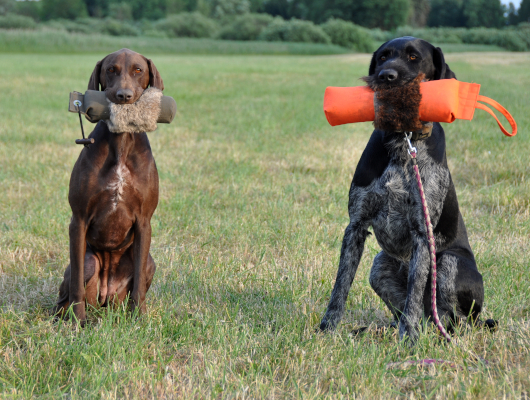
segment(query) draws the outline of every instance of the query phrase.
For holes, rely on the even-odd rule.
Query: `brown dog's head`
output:
[[[142,55],[125,48],[110,54],[97,63],[89,81],[88,90],[100,90],[105,91],[108,99],[112,102],[118,104],[131,104],[136,102],[148,86],[164,90],[163,80],[153,62]]]

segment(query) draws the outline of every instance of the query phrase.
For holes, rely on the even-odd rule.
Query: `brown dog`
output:
[[[157,206],[159,193],[159,177],[146,132],[111,132],[107,122],[100,121],[89,137],[96,141],[82,150],[72,172],[69,190],[69,202],[73,213],[69,229],[70,243],[70,264],[66,269],[54,313],[62,314],[71,304],[77,319],[84,325],[86,319],[85,302],[92,305],[106,305],[110,302],[122,302],[129,293],[132,310],[138,307],[140,313],[145,313],[145,297],[151,283],[156,267],[150,253],[151,229],[150,220]],[[88,90],[104,90],[108,99],[114,104],[131,104],[136,102],[148,86],[163,90],[163,82],[154,64],[143,56],[128,49],[122,49],[107,56],[96,64],[88,85]]]

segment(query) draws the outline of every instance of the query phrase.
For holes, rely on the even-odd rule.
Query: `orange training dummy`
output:
[[[453,79],[443,79],[419,83],[421,98],[419,106],[419,119],[423,121],[452,123],[455,119],[472,120],[476,108],[485,110],[495,118],[502,132],[507,136],[514,136],[517,132],[517,124],[509,112],[497,102],[487,97],[479,95],[480,84],[463,82]],[[374,92],[368,85],[358,87],[326,87],[324,99],[324,112],[329,123],[333,126],[350,123],[372,121],[376,119],[377,96],[374,96]],[[505,116],[512,128],[511,134],[505,129],[491,109],[478,101],[489,104]]]

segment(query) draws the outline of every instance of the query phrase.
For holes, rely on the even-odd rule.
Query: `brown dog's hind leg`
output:
[[[96,255],[87,246],[87,251],[85,255],[84,281],[86,290],[86,301],[88,304],[95,305],[97,301],[98,284],[99,278],[100,262]],[[56,304],[52,310],[52,315],[63,316],[70,305],[69,296],[70,298],[70,287],[71,265],[68,265],[65,271],[63,281],[60,286],[59,291],[59,296]]]
[[[115,292],[112,296],[115,300],[109,299],[115,303],[122,303],[132,291],[134,286],[134,270],[132,254],[132,247],[123,256],[120,261],[119,271],[127,271],[126,275],[122,276],[116,286]],[[147,292],[151,286],[156,269],[155,262],[149,253],[145,270],[145,291]]]

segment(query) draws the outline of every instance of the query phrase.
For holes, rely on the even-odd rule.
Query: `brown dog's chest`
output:
[[[105,129],[105,137],[96,138],[95,142],[90,148],[83,150],[72,177],[71,188],[76,186],[76,193],[70,192],[70,201],[74,214],[79,210],[84,213],[88,225],[86,236],[87,241],[95,250],[111,252],[128,247],[133,241],[134,224],[140,218],[151,217],[158,203],[158,175],[153,157],[145,134],[114,134]]]
[[[141,210],[143,200],[140,191],[135,190],[135,179],[125,162],[121,162],[105,174],[100,173],[98,181],[100,187],[92,203],[93,207],[90,211],[91,215],[89,227],[87,231],[87,240],[93,247],[103,251],[110,251],[122,248],[131,243],[133,238],[132,230],[136,216]]]

